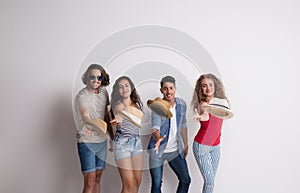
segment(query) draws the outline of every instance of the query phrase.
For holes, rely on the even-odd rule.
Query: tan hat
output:
[[[158,97],[153,100],[148,100],[147,103],[148,107],[154,112],[159,115],[167,118],[171,118],[173,116],[170,110],[170,104],[166,101],[162,99],[159,97]]]
[[[140,128],[142,128],[141,121],[142,123],[143,112],[140,110],[134,107],[127,107],[127,108],[121,111],[119,111],[119,113],[122,117],[123,118],[128,120]]]
[[[107,137],[106,133],[107,129],[107,125],[106,122],[101,119],[97,118],[95,118],[88,122],[86,122],[86,126],[89,128],[91,127],[99,129],[97,130],[101,132],[100,133],[103,137]]]
[[[225,99],[216,98],[212,98],[209,103],[210,104],[203,104],[202,108],[209,113],[217,117],[224,119],[229,119],[233,117],[233,113],[230,109],[228,103],[229,102]]]

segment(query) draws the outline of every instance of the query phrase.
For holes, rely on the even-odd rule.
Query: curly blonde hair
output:
[[[199,77],[196,83],[191,104],[193,108],[197,108],[200,101],[202,101],[209,102],[210,98],[208,96],[204,95],[202,90],[201,87],[202,80],[207,79],[209,79],[213,81],[214,83],[214,97],[219,98],[225,99],[229,102],[225,94],[225,90],[222,82],[214,75],[209,73],[210,74],[204,74]]]

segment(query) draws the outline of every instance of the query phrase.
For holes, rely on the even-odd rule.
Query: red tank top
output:
[[[209,120],[205,121],[200,121],[201,126],[194,140],[195,141],[203,145],[214,146],[220,144],[221,131],[223,119],[217,117],[210,114],[209,115]]]

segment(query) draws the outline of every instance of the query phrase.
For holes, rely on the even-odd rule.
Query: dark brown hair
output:
[[[101,71],[102,80],[101,82],[101,86],[108,86],[110,83],[110,78],[109,76],[101,65],[97,64],[91,64],[87,69],[85,72],[82,76],[82,81],[84,85],[87,85],[89,80],[88,81],[89,74],[90,76],[90,71],[94,69],[97,69]]]
[[[174,84],[175,88],[176,87],[175,82],[175,78],[171,76],[166,76],[162,78],[160,82],[161,88],[162,88],[164,83],[166,82],[170,82]]]
[[[124,79],[128,80],[129,84],[130,84],[131,90],[130,98],[132,101],[136,106],[138,108],[141,110],[142,110],[142,106],[143,106],[139,95],[138,94],[132,81],[129,77],[125,76],[120,76],[115,82],[113,86],[113,88],[111,96],[111,109],[115,109],[114,108],[117,103],[122,101],[122,97],[120,95],[119,91],[119,87],[118,83],[122,80]]]

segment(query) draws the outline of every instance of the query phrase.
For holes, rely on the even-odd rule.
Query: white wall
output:
[[[233,193],[266,193],[299,192],[296,179],[300,178],[297,136],[299,128],[296,124],[300,106],[297,100],[300,96],[297,84],[300,80],[296,66],[299,62],[299,2],[290,0],[284,1],[193,1],[189,2],[177,1],[119,1],[39,1],[30,0],[26,1],[0,1],[0,14],[1,91],[0,180],[0,192],[50,192],[81,192],[82,181],[74,136],[72,109],[72,94],[77,89],[76,81],[80,75],[83,63],[89,55],[102,41],[115,33],[134,26],[153,25],[169,27],[185,33],[194,38],[207,50],[223,80],[235,114],[234,118],[225,122],[222,139],[222,155],[216,179],[216,193],[224,192]],[[118,172],[114,166],[108,165],[102,183],[104,192],[119,192],[121,186]],[[158,49],[150,51],[145,48],[140,53],[153,53],[150,58],[141,58],[134,64],[140,64],[151,59],[167,63],[177,70],[182,68],[171,59],[179,56],[171,52],[165,53]],[[192,179],[190,193],[199,192],[202,180],[190,148],[188,162]],[[163,192],[170,193],[175,191],[176,178],[166,166]],[[140,192],[149,192],[150,182],[149,172],[145,169]],[[130,61],[129,56],[123,55],[126,59],[119,57],[111,67],[112,81],[118,76],[117,62]],[[181,71],[184,75],[193,73],[191,66]],[[137,52],[130,52],[132,58],[141,57]],[[191,82],[198,77],[186,77]],[[160,59],[166,53],[168,60]],[[146,91],[142,84],[139,89]],[[190,135],[196,131],[192,129]],[[187,94],[181,91],[180,95]]]

